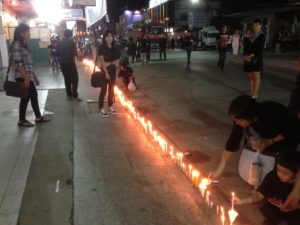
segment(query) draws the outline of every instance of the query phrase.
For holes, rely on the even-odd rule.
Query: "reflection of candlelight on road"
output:
[[[234,225],[233,224],[236,219],[238,215],[238,213],[234,210],[232,209],[228,211],[229,218],[230,222],[230,225]]]

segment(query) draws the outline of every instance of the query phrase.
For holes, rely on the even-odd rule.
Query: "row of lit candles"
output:
[[[132,118],[140,125],[145,132],[148,137],[160,148],[163,154],[170,157],[191,182],[195,188],[196,188],[200,191],[202,196],[209,208],[213,208],[215,204],[211,200],[211,194],[208,188],[212,182],[207,178],[200,179],[200,172],[196,169],[191,164],[187,165],[183,159],[184,155],[183,152],[175,151],[174,146],[170,145],[168,141],[155,129],[151,121],[146,118],[139,113],[134,106],[132,101],[128,100],[122,91],[117,87],[115,87],[115,94],[118,98],[120,103],[129,113]],[[230,225],[232,225],[236,219],[238,214],[234,209],[235,195],[236,194],[232,193],[231,208],[228,212],[229,219]],[[224,207],[216,206],[216,212],[220,219],[223,225],[225,225],[226,219]],[[94,63],[92,61],[84,59],[83,63],[92,71],[94,67]],[[99,69],[97,66],[96,68],[98,71]]]

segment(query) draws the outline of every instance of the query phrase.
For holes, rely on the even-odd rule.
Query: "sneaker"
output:
[[[73,96],[72,100],[76,102],[82,102],[82,99],[78,97],[74,98]]]
[[[110,113],[115,115],[116,114],[117,114],[116,110],[112,107],[110,107]]]
[[[99,115],[104,118],[108,117],[109,116],[107,112],[106,112],[103,108],[99,110]]]

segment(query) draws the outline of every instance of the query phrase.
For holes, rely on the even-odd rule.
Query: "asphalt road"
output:
[[[142,66],[137,63],[132,66],[135,72],[138,90],[130,94],[138,108],[157,124],[160,130],[181,149],[191,153],[190,160],[197,164],[199,168],[207,173],[214,170],[218,164],[226,140],[231,130],[232,120],[227,114],[228,104],[235,97],[241,94],[248,94],[249,86],[249,79],[242,69],[242,57],[234,58],[228,55],[224,73],[217,68],[217,54],[214,50],[193,52],[191,66],[186,66],[185,52],[169,52],[167,61],[159,61],[157,52],[151,55],[152,60],[148,65]],[[295,80],[298,74],[296,56],[282,56],[266,54],[265,59],[265,68],[262,74],[262,84],[258,101],[276,101],[287,105],[291,91],[295,86]],[[239,197],[247,196],[252,189],[245,182],[240,179],[237,170],[238,162],[240,153],[238,152],[226,169],[224,176],[220,178],[219,190],[226,196],[234,189]],[[255,225],[261,224],[261,217],[257,206],[249,205],[240,207],[240,211]]]
[[[91,114],[86,103],[66,103],[64,91],[54,89],[63,87],[61,76],[47,74],[42,77],[44,84],[51,80],[43,89],[55,88],[49,92],[45,110],[54,112],[51,123],[40,128],[23,199],[19,221],[19,225],[36,224],[63,225],[68,224],[70,218],[78,225],[158,224],[166,224],[208,225],[218,223],[214,213],[206,210],[205,204],[199,195],[177,169],[159,154],[135,126],[117,102],[116,106],[119,113],[117,117],[105,120],[96,115],[96,107],[92,106]],[[185,52],[168,52],[168,61],[158,61],[158,53],[152,53],[150,64],[142,66],[139,62],[133,65],[138,89],[129,94],[140,111],[153,121],[158,128],[180,149],[191,154],[187,157],[205,174],[214,169],[217,165],[233,121],[227,114],[227,108],[230,101],[239,94],[247,94],[249,83],[247,75],[243,73],[241,58],[228,57],[224,73],[217,68],[217,55],[215,51],[201,51],[192,53],[192,62],[190,66],[186,65]],[[296,57],[268,55],[265,59],[265,67],[259,101],[272,100],[287,104],[297,74]],[[237,153],[226,170],[218,185],[214,188],[220,200],[228,205],[231,191],[235,191],[238,196],[242,197],[250,194],[251,188],[238,177],[237,168],[239,153]],[[262,218],[256,205],[239,207],[243,225],[261,225]],[[79,66],[80,80],[79,93],[84,100],[97,98],[99,91],[90,88],[87,73]],[[58,179],[61,185],[58,193],[56,187]],[[73,176],[73,183],[68,182]]]

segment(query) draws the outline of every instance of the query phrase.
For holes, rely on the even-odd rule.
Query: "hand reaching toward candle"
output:
[[[260,201],[264,199],[264,197],[260,192],[256,191],[257,192],[253,192],[251,196],[247,197],[248,198],[241,199],[237,197],[235,197],[234,201],[236,205],[241,205],[255,203]]]

